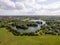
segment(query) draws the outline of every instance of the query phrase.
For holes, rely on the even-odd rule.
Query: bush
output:
[[[42,24],[42,22],[40,22],[38,21],[38,22],[35,23]]]
[[[28,23],[27,26],[31,26],[34,27],[38,26],[37,23]]]
[[[20,29],[18,28],[23,29],[28,29],[28,27],[24,25],[19,25],[21,26],[16,26],[16,28],[17,28]]]

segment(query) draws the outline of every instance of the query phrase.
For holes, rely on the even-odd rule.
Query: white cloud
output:
[[[43,5],[43,8],[46,9],[53,9],[51,10],[55,9],[59,9],[60,7],[60,2],[55,2],[47,5]]]
[[[0,0],[0,8],[6,9],[10,8],[8,9],[12,9],[15,8],[15,4],[9,0]]]
[[[29,14],[36,15],[51,15],[49,14],[53,15],[57,14],[60,15],[60,0],[59,2],[55,2],[47,4],[37,4],[43,2],[47,2],[47,0],[17,0],[15,3],[10,0],[0,0],[0,16],[2,14],[7,15],[11,14],[12,15],[22,15],[20,14],[27,15],[25,14],[31,15]]]
[[[37,3],[46,2],[48,0],[35,0]]]
[[[20,10],[24,9],[24,4],[20,2],[16,2],[15,5],[16,9]]]

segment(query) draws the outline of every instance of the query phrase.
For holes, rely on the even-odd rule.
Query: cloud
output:
[[[45,2],[48,0],[35,0],[37,4],[38,3]]]
[[[0,0],[0,8],[8,10],[6,9],[14,9],[15,8],[15,4],[9,0]]]
[[[20,10],[24,9],[24,4],[20,2],[16,2],[15,5],[16,9],[19,10]]]
[[[0,0],[0,8],[8,10],[7,9],[10,9],[11,10],[11,9],[23,9],[24,5],[26,9],[31,8],[38,6],[36,5],[36,1],[38,2],[46,1],[46,0],[16,0],[16,2],[15,3],[12,1],[11,0]],[[35,5],[36,5],[36,6]]]
[[[60,7],[60,2],[55,2],[47,5],[43,5],[43,8],[46,9],[53,9],[51,10],[55,9],[59,9]]]
[[[56,14],[60,15],[60,1],[56,1],[56,2],[45,4],[46,3],[40,4],[38,4],[44,2],[48,2],[48,0],[17,0],[13,1],[9,0],[0,0],[0,16],[1,14],[6,15],[10,14],[13,15],[31,15],[29,14],[34,15],[55,15]]]

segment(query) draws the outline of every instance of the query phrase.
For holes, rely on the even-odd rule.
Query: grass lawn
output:
[[[39,36],[14,36],[11,32],[7,31],[8,30],[4,28],[0,28],[0,45],[60,45],[60,36],[51,35]]]

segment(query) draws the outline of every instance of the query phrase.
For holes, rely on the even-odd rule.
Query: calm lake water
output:
[[[36,27],[29,27],[29,28],[25,30],[21,29],[19,31],[23,33],[25,32],[29,33],[27,32],[35,32],[40,29],[41,29],[41,24],[37,24],[39,25]]]
[[[16,30],[17,30],[21,33],[26,33],[24,32],[28,33],[31,32],[35,32],[41,29],[41,27],[45,22],[43,20],[42,24],[38,24],[38,26],[34,27],[28,27],[28,29],[23,30],[25,29],[19,29],[15,27],[12,28]],[[34,21],[35,21],[35,20],[34,19]],[[36,21],[37,21],[37,20],[36,19]],[[38,21],[39,21],[39,20],[38,19]],[[41,20],[40,19],[40,21],[41,21]]]
[[[28,29],[23,30],[25,29],[19,29],[15,27],[12,27],[12,29],[17,30],[21,33],[26,33],[24,32],[28,33],[31,32],[35,32],[39,30],[40,28],[41,30],[41,24],[37,24],[39,25],[35,27],[28,27]]]

